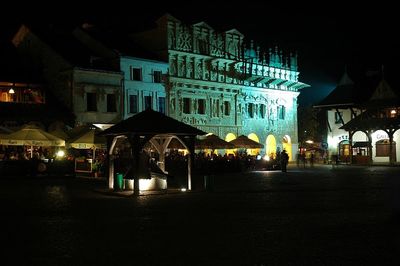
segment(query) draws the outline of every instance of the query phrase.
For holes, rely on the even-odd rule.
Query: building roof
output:
[[[86,24],[79,28],[81,30],[106,47],[114,52],[118,56],[128,56],[147,59],[159,61],[163,61],[160,57],[153,53],[136,44],[133,40],[129,38],[125,31],[121,32],[117,30],[110,31],[94,25],[88,25]]]
[[[354,83],[350,78],[346,72],[345,72],[340,81],[334,90],[326,97],[320,102],[313,107],[318,108],[341,108],[345,107],[358,106],[368,102],[382,77],[378,76],[366,77],[361,77],[359,82]]]
[[[94,68],[102,70],[110,70],[114,71],[116,70],[112,65],[108,64],[101,64],[93,65],[93,58],[97,58],[101,56],[88,48],[76,39],[72,34],[72,29],[69,27],[64,27],[52,24],[47,25],[28,25],[27,27],[41,40],[68,62],[74,66],[78,67],[89,68]]]
[[[400,128],[400,117],[388,118],[367,117],[366,115],[359,115],[341,127],[339,128],[347,131],[368,130],[375,129],[373,130],[382,129],[396,129]]]
[[[17,82],[26,83],[43,83],[43,77],[40,70],[36,68],[31,64],[23,60],[21,56],[18,54],[17,49],[13,46],[11,42],[4,40],[6,41],[0,42],[0,56],[1,60],[0,69],[0,81],[15,83]]]

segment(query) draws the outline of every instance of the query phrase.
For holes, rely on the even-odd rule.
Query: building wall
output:
[[[327,113],[327,117],[329,125],[330,125],[330,131],[328,127],[327,133],[328,132],[327,136],[328,150],[330,155],[337,155],[338,153],[338,146],[341,141],[345,140],[349,140],[349,135],[347,131],[339,127],[343,126],[342,122],[337,120],[335,117],[336,110],[328,110]],[[347,123],[351,120],[351,110],[349,109],[338,109],[338,111],[342,113],[342,117],[345,125]]]
[[[43,71],[43,76],[47,84],[47,88],[63,103],[68,107],[72,107],[72,99],[70,91],[70,83],[67,81],[71,79],[71,72],[69,71],[73,66],[53,50],[49,45],[44,42],[30,30],[30,29],[23,25],[20,28],[14,37],[12,41],[26,62],[28,64],[32,64]]]
[[[332,131],[328,132],[327,143],[328,141],[328,150],[330,155],[334,155],[338,154],[339,143],[344,140],[349,140],[349,133],[343,129],[339,129],[342,125],[342,123],[335,123],[335,116],[336,110],[328,110],[328,121],[331,127]],[[389,156],[376,156],[376,145],[377,141],[384,140],[389,140],[388,134],[382,130],[377,130],[371,133],[372,157],[372,163],[389,163]],[[397,130],[393,136],[393,140],[396,144],[396,162],[400,162],[400,130]],[[366,133],[361,131],[356,131],[353,135],[352,140],[353,144],[356,142],[363,142],[368,141],[368,137]],[[345,124],[349,122],[351,119],[352,114],[350,109],[337,109],[343,113],[343,119]],[[354,108],[353,110],[358,114],[362,111]]]
[[[137,112],[145,111],[145,96],[151,96],[152,102],[152,110],[162,111],[159,105],[159,98],[162,97],[165,99],[165,106],[166,104],[166,93],[164,83],[163,83],[168,70],[168,64],[165,62],[155,61],[130,57],[121,57],[120,61],[121,67],[124,77],[124,108],[123,115],[124,119],[136,114],[130,110],[130,95],[137,95]],[[142,80],[133,80],[132,71],[135,68],[141,70],[141,74]],[[161,82],[156,82],[154,74],[154,71],[161,71]]]
[[[95,69],[87,69],[79,68],[71,64],[68,59],[63,57],[25,26],[21,26],[19,30],[13,38],[13,43],[24,56],[32,63],[39,68],[43,70],[43,74],[49,89],[53,92],[55,96],[69,108],[76,116],[76,124],[95,123],[116,123],[122,119],[122,101],[123,97],[122,92],[122,73],[118,72],[112,72]],[[97,111],[87,111],[87,93],[96,93]],[[115,94],[116,98],[116,112],[107,112],[107,94]]]
[[[123,96],[121,83],[123,77],[121,73],[100,71],[76,68],[73,71],[73,101],[74,103],[73,110],[76,116],[76,124],[78,125],[82,124],[105,123],[117,123],[122,119],[123,105]],[[88,93],[95,93],[96,97],[97,111],[88,111],[87,101]],[[107,112],[107,94],[115,95],[115,100],[116,110],[112,112]]]
[[[256,134],[260,143],[265,145],[267,136],[272,134],[276,138],[278,147],[282,150],[282,141],[284,136],[289,136],[291,148],[297,150],[298,145],[297,124],[297,97],[299,93],[294,84],[298,84],[297,62],[293,61],[291,66],[282,62],[282,55],[277,51],[270,53],[268,58],[260,56],[259,48],[251,47],[247,50],[244,49],[244,36],[236,30],[218,33],[205,23],[187,26],[176,20],[167,22],[168,34],[169,72],[167,85],[169,113],[171,117],[197,127],[204,131],[213,133],[224,139],[229,132],[237,136],[244,135]],[[283,119],[278,117],[278,106],[284,107],[285,115]],[[253,114],[249,115],[249,108],[253,110]],[[260,108],[265,108],[262,115]],[[200,107],[203,103],[204,109]]]

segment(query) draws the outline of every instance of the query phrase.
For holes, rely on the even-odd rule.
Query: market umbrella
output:
[[[79,129],[79,134],[68,141],[69,146],[76,149],[93,149],[93,159],[95,159],[96,148],[97,149],[106,149],[106,137],[97,135],[103,130],[93,126],[85,126],[85,127],[80,130]]]
[[[34,125],[28,125],[15,132],[1,137],[0,144],[6,145],[31,146],[31,158],[33,155],[33,146],[65,146],[65,140],[59,138],[51,134],[46,132],[38,127]]]
[[[233,144],[226,141],[213,134],[209,134],[203,139],[196,139],[195,146],[196,149],[213,149],[211,150],[218,149],[232,149],[236,147]]]
[[[79,135],[68,141],[68,144],[72,147],[78,149],[83,149],[98,148],[105,149],[106,147],[106,138],[103,136],[99,136],[98,133],[102,132],[100,129],[96,128],[88,128],[88,129],[80,133]]]
[[[229,141],[232,145],[233,143],[236,148],[253,149],[263,148],[264,146],[264,145],[257,142],[248,138],[247,136],[243,135],[242,135],[237,138],[233,140]]]

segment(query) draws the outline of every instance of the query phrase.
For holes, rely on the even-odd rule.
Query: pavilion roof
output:
[[[117,135],[130,134],[157,135],[162,134],[185,135],[203,135],[207,133],[205,132],[161,113],[150,109],[148,109],[118,123],[102,132],[101,135]]]

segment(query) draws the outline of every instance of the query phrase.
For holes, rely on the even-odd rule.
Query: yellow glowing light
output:
[[[59,150],[58,152],[57,150],[56,156],[59,157],[64,157],[65,156],[65,152],[63,150]]]
[[[140,179],[139,182],[139,189],[142,191],[146,191],[151,189],[152,185],[151,179]]]
[[[12,87],[8,92],[8,93],[12,94],[16,93],[15,92]]]
[[[396,110],[392,109],[394,110],[391,110],[391,114],[396,114],[397,113]]]
[[[308,141],[304,141],[309,144],[313,144],[314,143],[313,140],[306,140]]]
[[[259,154],[260,150],[261,149],[247,149],[247,154],[254,155],[255,155]],[[248,135],[248,138],[254,141],[259,143],[259,139],[257,135],[254,133],[252,133]]]
[[[267,155],[266,154],[263,158],[263,160],[268,161],[270,160],[270,157]]]
[[[237,138],[236,137],[233,133],[228,133],[225,138],[225,141],[229,142]],[[236,149],[226,149],[225,151],[228,155],[231,154],[236,154],[234,153],[238,150]]]
[[[185,188],[181,188],[181,192],[186,192],[188,190]]]

